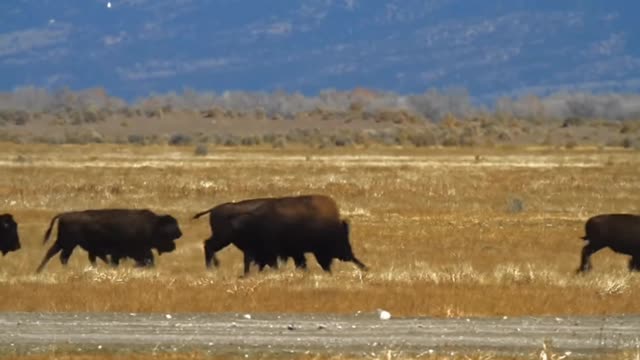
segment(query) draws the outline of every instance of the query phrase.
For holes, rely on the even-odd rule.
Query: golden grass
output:
[[[640,212],[640,155],[636,152],[613,149],[576,149],[568,151],[543,148],[501,149],[400,149],[383,148],[335,150],[285,149],[216,149],[207,157],[194,157],[192,148],[103,145],[71,146],[0,144],[0,211],[13,213],[19,223],[23,249],[0,259],[0,311],[303,312],[353,313],[385,308],[395,316],[453,316],[547,314],[607,314],[639,312],[640,276],[626,271],[627,257],[605,250],[593,256],[594,272],[585,276],[573,275],[578,265],[584,221],[591,215],[607,212]],[[321,192],[335,198],[352,225],[352,244],[356,255],[372,269],[368,273],[359,272],[352,264],[335,263],[333,275],[325,275],[309,255],[310,270],[307,274],[293,269],[293,264],[238,280],[242,270],[240,251],[231,247],[220,252],[221,268],[206,272],[201,242],[209,235],[208,220],[190,220],[194,213],[226,201],[257,197]],[[115,271],[100,263],[97,269],[89,269],[86,253],[78,247],[66,269],[54,257],[40,276],[33,273],[47,248],[42,246],[42,236],[53,214],[64,211],[106,207],[148,207],[159,213],[167,212],[177,217],[184,233],[175,252],[158,257],[156,269],[136,270],[127,262]]]

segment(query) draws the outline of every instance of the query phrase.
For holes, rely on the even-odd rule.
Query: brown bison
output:
[[[10,252],[19,250],[21,247],[18,234],[18,226],[11,214],[2,214],[0,217],[0,252],[2,252],[3,256]]]
[[[205,264],[208,269],[212,266],[219,266],[219,261],[214,254],[234,242],[232,231],[231,220],[236,217],[251,211],[268,201],[275,199],[273,198],[258,198],[235,202],[229,202],[221,204],[193,216],[194,220],[206,214],[210,214],[209,221],[212,234],[204,243]],[[262,268],[267,264],[258,264]]]
[[[581,238],[588,242],[582,250],[581,257],[581,263],[577,272],[585,272],[591,270],[590,256],[594,253],[604,248],[608,247],[618,253],[626,254],[631,256],[628,266],[631,271],[636,271],[640,270],[640,216],[628,214],[603,214],[589,218],[585,225],[585,229],[586,235]]]
[[[91,263],[95,265],[96,256],[107,262],[107,256],[111,256],[111,262],[116,266],[120,259],[127,257],[134,259],[137,266],[153,266],[153,248],[160,254],[173,251],[176,247],[174,241],[182,236],[177,220],[169,215],[157,215],[149,210],[115,209],[103,209],[101,210],[88,210],[62,213],[55,216],[45,234],[44,239],[45,244],[50,236],[54,223],[58,219],[58,235],[56,241],[47,252],[38,268],[37,273],[42,270],[51,257],[61,252],[60,261],[65,266],[75,247],[79,246],[88,252]]]
[[[250,211],[231,218],[231,224],[233,241],[244,253],[244,271],[247,275],[251,261],[261,264],[272,264],[277,263],[277,258],[286,259],[292,257],[297,268],[306,268],[305,253],[309,252],[313,254],[323,270],[330,272],[333,259],[353,262],[360,268],[366,270],[366,266],[354,256],[349,240],[349,224],[345,221],[341,220],[338,208],[334,200],[328,196],[318,195],[299,196],[276,198],[265,202],[261,205]]]

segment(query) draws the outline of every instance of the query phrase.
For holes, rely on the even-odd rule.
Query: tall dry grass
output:
[[[570,151],[549,149],[360,149],[313,151],[306,149],[216,149],[208,156],[193,156],[193,148],[100,145],[72,146],[0,144],[0,212],[12,212],[19,223],[23,249],[0,259],[0,311],[307,312],[351,313],[386,308],[396,316],[448,316],[550,314],[607,314],[639,311],[640,276],[626,271],[627,257],[605,250],[593,256],[593,273],[576,277],[584,221],[591,215],[606,212],[640,212],[640,157],[637,152],[614,149],[575,149]],[[255,197],[322,192],[335,198],[352,225],[352,243],[356,255],[372,269],[366,274],[347,263],[335,263],[333,275],[323,274],[311,256],[309,272],[295,271],[292,264],[239,280],[242,271],[240,251],[231,247],[220,252],[221,268],[205,271],[202,242],[209,234],[207,219],[191,220],[193,213],[223,202]],[[129,262],[114,270],[100,263],[97,269],[89,268],[86,253],[78,247],[66,269],[54,258],[40,275],[33,274],[46,249],[41,241],[52,215],[64,211],[106,207],[149,208],[159,213],[170,213],[179,219],[184,235],[178,242],[178,251],[158,257],[156,269],[138,271]]]

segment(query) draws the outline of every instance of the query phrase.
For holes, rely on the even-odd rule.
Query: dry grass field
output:
[[[576,276],[584,221],[591,215],[608,212],[640,212],[640,153],[629,150],[609,149],[494,148],[490,149],[414,149],[380,148],[331,150],[250,148],[216,148],[207,156],[193,156],[193,147],[102,145],[34,145],[0,144],[0,212],[12,212],[18,222],[23,248],[0,259],[0,311],[237,312],[324,312],[339,313],[372,312],[381,307],[397,316],[430,316],[447,317],[483,315],[610,314],[639,312],[640,275],[627,272],[627,257],[604,250],[592,257],[594,270],[585,276]],[[308,273],[295,270],[292,263],[242,279],[241,252],[231,246],[218,254],[222,265],[213,271],[205,271],[202,242],[210,233],[207,219],[191,220],[192,214],[223,202],[255,197],[310,193],[328,194],[335,198],[351,223],[353,252],[372,269],[363,273],[349,263],[335,263],[333,275],[324,274],[310,255]],[[177,216],[184,234],[175,252],[157,257],[155,269],[138,270],[128,261],[115,270],[100,262],[97,268],[90,268],[86,253],[77,247],[66,269],[54,257],[41,274],[33,273],[48,247],[42,245],[42,237],[52,216],[63,211],[108,207],[148,208]]]

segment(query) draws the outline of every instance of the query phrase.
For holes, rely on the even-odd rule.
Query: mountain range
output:
[[[476,99],[492,99],[498,96],[531,93],[542,95],[565,90],[595,93],[618,92],[638,92],[640,88],[640,24],[637,20],[640,2],[624,0],[535,0],[296,0],[245,1],[237,0],[11,0],[0,3],[0,91],[8,91],[26,85],[53,89],[103,87],[110,94],[128,99],[187,89],[203,90],[282,91],[316,94],[324,89],[350,89],[361,87],[399,93],[422,93],[429,89],[465,89]]]

